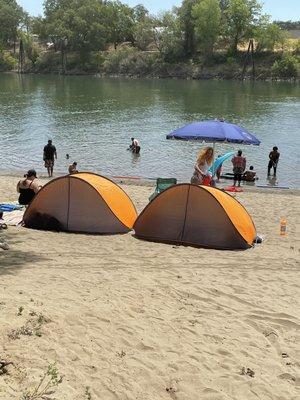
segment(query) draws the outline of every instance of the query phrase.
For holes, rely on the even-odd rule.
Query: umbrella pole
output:
[[[215,144],[217,143],[213,142],[213,160],[212,165],[214,165],[215,159],[215,146],[216,148]],[[215,171],[216,172],[213,168],[213,172],[212,179],[215,175]]]

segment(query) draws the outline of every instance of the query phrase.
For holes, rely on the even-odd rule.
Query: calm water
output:
[[[102,174],[150,177],[176,177],[183,181],[190,178],[200,143],[167,141],[165,135],[176,128],[195,120],[221,117],[244,126],[257,135],[262,142],[260,147],[242,146],[249,164],[253,164],[260,177],[259,184],[266,184],[266,168],[269,150],[275,145],[279,147],[281,156],[276,184],[300,188],[300,160],[299,156],[300,142],[300,86],[292,83],[250,83],[207,81],[104,79],[96,77],[23,76],[0,74],[0,170],[19,171],[34,167],[40,172],[45,173],[42,158],[42,148],[51,137],[58,150],[57,172],[65,172],[68,162],[65,158],[66,153],[70,154],[72,160],[78,161],[80,170],[96,171]],[[132,135],[141,141],[141,156],[137,158],[126,150]],[[217,154],[238,147],[218,145]],[[232,171],[228,162],[223,169]]]

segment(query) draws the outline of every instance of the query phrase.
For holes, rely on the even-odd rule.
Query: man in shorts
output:
[[[280,155],[279,151],[278,153],[278,148],[276,145],[271,152],[269,154],[268,172],[268,176],[270,176],[271,171],[272,167],[274,171],[274,176],[276,176],[277,166],[279,161]]]
[[[57,154],[55,146],[52,144],[52,140],[48,140],[48,144],[44,147],[43,154],[43,159],[45,163],[45,168],[47,168],[49,178],[53,176],[54,158],[57,159]]]
[[[242,151],[240,150],[238,150],[237,155],[235,155],[232,159],[234,178],[234,182],[233,186],[236,186],[236,182],[238,181],[238,186],[242,185],[241,184],[242,176],[245,170],[246,166],[246,158],[242,156]]]

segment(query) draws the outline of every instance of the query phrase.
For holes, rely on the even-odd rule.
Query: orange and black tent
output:
[[[40,190],[29,205],[24,215],[23,219],[26,226],[39,229],[47,229],[48,224],[50,230],[54,220],[56,228],[59,225],[59,230],[76,232],[110,234],[125,233],[131,230],[137,217],[137,212],[132,202],[128,196],[120,187],[110,180],[104,177],[91,173],[78,173],[57,178],[51,181]]]
[[[186,184],[180,184],[171,187],[160,194],[146,206],[134,224],[135,236],[146,240],[195,246],[219,249],[246,249],[252,246],[256,238],[256,230],[252,220],[245,208],[230,195],[216,188]]]

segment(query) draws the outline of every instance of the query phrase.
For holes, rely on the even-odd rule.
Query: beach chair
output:
[[[151,201],[160,193],[172,186],[177,184],[177,179],[175,178],[157,178],[156,183],[156,187],[154,193],[149,197],[149,201]]]

